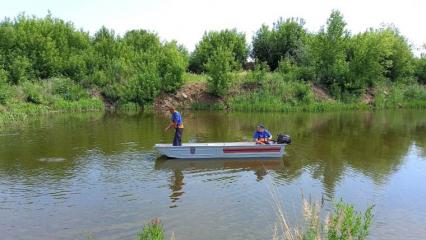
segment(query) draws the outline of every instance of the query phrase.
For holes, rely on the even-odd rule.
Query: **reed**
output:
[[[366,239],[369,233],[369,228],[371,224],[373,216],[373,205],[367,208],[365,212],[360,212],[356,211],[353,205],[346,203],[341,199],[333,204],[333,209],[326,213],[323,207],[323,202],[317,201],[309,201],[302,197],[302,212],[304,223],[302,226],[297,226],[291,225],[284,211],[275,186],[269,188],[277,216],[277,222],[274,227],[272,235],[272,240],[346,240],[355,239],[362,240]],[[322,218],[323,214],[326,218]]]

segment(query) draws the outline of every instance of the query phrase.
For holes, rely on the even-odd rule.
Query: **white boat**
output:
[[[173,146],[170,144],[156,144],[155,149],[162,154],[170,158],[189,159],[206,159],[213,158],[217,159],[238,158],[279,158],[283,156],[286,144],[257,144],[253,142],[230,142],[228,143],[188,143],[181,146]]]

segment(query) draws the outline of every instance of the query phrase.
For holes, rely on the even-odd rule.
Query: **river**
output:
[[[134,239],[141,227],[151,219],[160,217],[169,238],[173,232],[177,240],[214,239],[271,239],[274,225],[277,221],[276,211],[270,190],[275,189],[289,221],[295,225],[301,224],[301,196],[315,200],[324,200],[324,210],[330,209],[334,201],[341,198],[361,211],[375,203],[370,239],[423,239],[426,234],[426,111],[412,110],[396,110],[380,112],[301,113],[256,113],[188,112],[183,114],[185,122],[184,142],[201,142],[245,141],[250,139],[256,125],[261,122],[274,134],[281,132],[291,134],[293,141],[282,160],[210,160],[192,161],[168,160],[160,158],[153,148],[154,143],[168,143],[172,138],[172,132],[163,133],[169,118],[156,114],[106,114],[100,113],[60,114],[37,118],[18,128],[2,130],[0,134],[0,239]]]

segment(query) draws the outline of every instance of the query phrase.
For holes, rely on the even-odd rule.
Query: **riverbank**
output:
[[[332,96],[326,88],[314,83],[301,81],[287,80],[280,73],[274,72],[270,72],[263,75],[260,79],[256,79],[254,72],[240,72],[234,73],[234,80],[230,89],[229,93],[222,97],[218,97],[208,93],[208,85],[207,80],[208,76],[204,75],[190,74],[185,74],[186,84],[175,93],[161,95],[155,100],[154,108],[158,110],[164,109],[169,104],[175,105],[180,109],[201,110],[257,111],[266,112],[295,112],[299,111],[310,112],[356,110],[370,110],[404,108],[426,108],[426,86],[416,83],[400,83],[382,82],[356,95],[346,95],[338,99]]]
[[[181,110],[218,110],[250,112],[311,112],[390,109],[403,108],[426,108],[426,86],[415,83],[389,83],[383,82],[357,95],[349,95],[340,100],[333,98],[326,88],[310,82],[286,80],[278,72],[271,72],[264,74],[261,79],[254,79],[253,72],[239,72],[233,74],[233,81],[229,93],[221,97],[214,96],[208,92],[208,76],[201,74],[184,73],[184,84],[174,93],[164,93],[159,95],[152,104],[145,105],[144,110],[153,109],[161,112],[167,105],[174,105]],[[86,89],[70,80],[65,78],[55,78],[40,82],[27,83],[21,86],[2,85],[0,89],[0,128],[18,124],[38,115],[62,112],[111,111],[123,110],[128,111],[139,111],[143,108],[137,104],[125,103],[126,104],[114,103],[102,96],[96,88]]]
[[[55,78],[40,82],[29,82],[22,85],[16,86],[5,84],[0,84],[0,129],[12,125],[17,125],[33,117],[46,114],[61,112],[74,112],[103,111],[105,108],[105,104],[100,95],[93,90],[89,91],[81,86],[65,78]]]

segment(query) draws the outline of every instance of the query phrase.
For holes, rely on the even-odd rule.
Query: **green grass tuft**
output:
[[[148,224],[144,226],[142,232],[141,231],[138,235],[138,240],[164,240],[164,231],[161,223],[159,219],[154,219]]]

